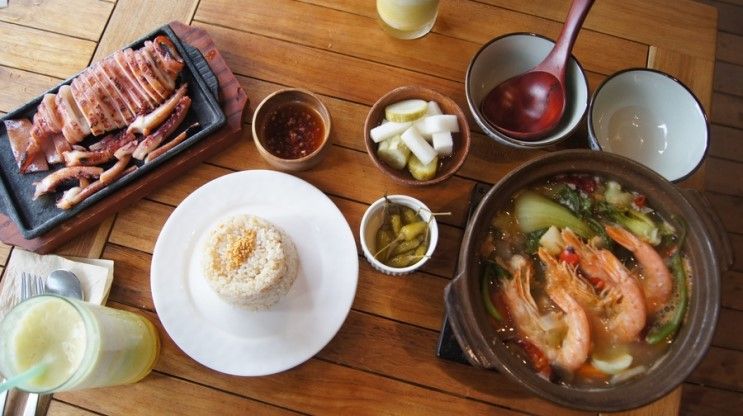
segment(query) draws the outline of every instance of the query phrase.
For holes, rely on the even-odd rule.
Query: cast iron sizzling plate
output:
[[[226,122],[226,117],[218,102],[218,81],[201,54],[197,49],[182,43],[169,26],[165,25],[127,46],[136,49],[143,46],[145,40],[152,40],[158,35],[165,35],[172,41],[186,64],[178,77],[177,86],[186,81],[192,103],[185,120],[172,136],[174,137],[193,123],[198,122],[199,126],[190,137],[150,163],[133,160],[139,167],[134,173],[122,177],[69,210],[61,210],[55,206],[56,200],[61,196],[61,192],[44,195],[33,201],[34,184],[63,165],[59,164],[53,165],[49,171],[24,174],[20,173],[12,153],[4,124],[0,122],[0,210],[13,219],[22,235],[27,239],[38,237],[74,216],[81,211],[112,194],[127,184],[142,177],[191,145],[206,138]],[[32,119],[44,94],[40,96],[4,116],[0,120],[26,118]],[[56,93],[62,85],[70,84],[77,74],[44,93]],[[87,146],[103,137],[91,139],[89,135],[81,144]],[[102,166],[107,168],[114,164],[110,162]]]

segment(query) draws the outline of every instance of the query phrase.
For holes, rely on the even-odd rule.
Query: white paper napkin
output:
[[[113,279],[113,268],[114,264],[112,260],[76,258],[76,257],[67,258],[55,255],[40,255],[14,247],[0,285],[0,320],[17,303],[21,293],[21,276],[23,272],[34,274],[46,278],[52,271],[60,269],[69,270],[78,276],[81,282],[84,300],[92,303],[105,304]]]

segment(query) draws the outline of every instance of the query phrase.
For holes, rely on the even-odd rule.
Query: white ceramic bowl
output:
[[[576,129],[587,109],[589,96],[588,84],[582,68],[575,58],[571,55],[566,73],[566,107],[563,118],[556,129],[546,137],[536,140],[522,140],[507,136],[490,125],[480,111],[481,102],[493,88],[510,78],[532,69],[544,59],[553,47],[554,42],[539,35],[528,33],[514,33],[493,39],[481,47],[471,60],[466,75],[465,87],[468,105],[473,117],[482,130],[491,138],[501,143],[518,148],[540,148],[554,144],[566,138]]]
[[[417,199],[403,195],[389,195],[389,196],[381,198],[371,204],[364,214],[361,221],[359,235],[363,253],[366,259],[376,270],[389,275],[397,276],[410,273],[422,267],[430,258],[434,253],[438,240],[438,230],[437,221],[427,206]],[[425,255],[421,260],[414,264],[403,268],[396,268],[388,266],[374,258],[374,253],[377,249],[375,240],[376,234],[382,223],[383,209],[386,199],[393,203],[409,207],[418,212],[422,220],[429,222],[429,227],[430,237],[428,249]]]
[[[618,154],[632,159],[649,167],[670,181],[677,181],[685,178],[695,171],[705,156],[708,147],[709,135],[708,120],[700,103],[687,87],[673,77],[659,71],[643,68],[623,70],[606,79],[593,94],[588,115],[589,136],[592,148]]]

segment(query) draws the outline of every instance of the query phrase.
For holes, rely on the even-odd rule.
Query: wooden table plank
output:
[[[699,365],[688,378],[687,381],[727,390],[736,391],[743,394],[743,380],[740,376],[743,372],[743,360],[740,359],[740,351],[730,350],[712,346]]]
[[[456,81],[464,78],[468,59],[480,48],[478,44],[434,33],[417,42],[415,49],[410,47],[410,42],[392,39],[380,29],[376,21],[367,17],[307,4],[297,3],[292,0],[276,0],[269,2],[236,2],[228,0],[201,1],[195,20],[252,32],[270,37],[303,44],[315,48],[325,49],[375,62],[407,68],[425,68],[427,73]],[[312,15],[313,25],[291,24]]]
[[[191,20],[199,0],[159,0],[154,2],[146,0],[118,0],[110,20],[98,45],[92,61],[96,61],[104,57],[141,37],[145,34],[173,20],[181,21],[188,24]]]
[[[87,66],[95,46],[94,42],[16,25],[0,21],[0,39],[2,39],[2,48],[0,48],[0,62],[4,66],[20,69],[59,78],[66,78],[78,72]]]
[[[496,8],[474,1],[461,0],[454,2],[440,2],[439,15],[432,32],[474,42],[480,45],[498,36],[516,32],[530,32],[540,34],[555,39],[561,30],[561,23],[534,15],[522,13],[504,8]],[[582,30],[576,42],[573,53],[586,68],[607,75],[629,66],[643,66],[647,53],[647,46],[641,43],[604,34],[600,31]],[[342,2],[330,0],[303,0],[303,1],[366,16],[372,19],[376,18],[375,3],[363,0],[349,0]],[[414,44],[422,43],[418,39]]]
[[[110,242],[146,252],[151,253],[160,230],[174,208],[163,204],[145,200],[143,200],[138,203],[118,213],[112,230],[108,240]],[[144,228],[142,224],[148,224]]]
[[[0,111],[8,112],[24,104],[60,82],[61,78],[51,77],[4,66],[0,66],[0,93]]]
[[[678,387],[663,398],[657,401],[643,407],[629,411],[610,413],[600,413],[600,415],[625,416],[645,416],[668,415],[674,415],[679,413],[680,401],[681,400],[682,388]]]
[[[722,305],[726,307],[733,308],[739,310],[743,310],[743,273],[734,271],[729,271],[723,275],[722,282]]]
[[[75,0],[53,1],[25,0],[12,0],[7,8],[0,9],[0,21],[11,23],[89,40],[98,41],[112,11],[113,4],[95,0]],[[70,14],[70,10],[75,10],[74,14]]]
[[[743,194],[743,183],[740,179],[739,164],[734,161],[723,159],[713,158],[709,158],[706,163],[709,170],[715,172],[715,175],[708,175],[705,179],[705,189],[709,191],[727,195],[739,195]]]
[[[709,150],[709,155],[720,158],[724,158],[739,161],[743,160],[743,146],[740,145],[743,143],[743,135],[741,135],[741,130],[716,124],[712,124],[711,129],[711,135],[713,138]]]
[[[102,253],[114,221],[115,216],[111,216],[86,232],[74,238],[58,248],[56,252],[62,255],[74,256],[92,258],[100,258]]]
[[[647,44],[653,45],[690,54],[705,59],[714,59],[714,51],[708,47],[715,42],[717,26],[717,10],[709,6],[689,0],[663,0],[650,2],[643,0],[607,0],[596,2],[582,27]],[[564,21],[570,1],[539,0],[533,1],[483,0],[483,2],[493,5],[551,19],[560,22]]]
[[[723,348],[735,350],[743,352],[743,338],[738,330],[743,319],[743,311],[723,307],[720,311],[720,315],[714,337],[712,341],[712,345]]]
[[[54,395],[61,400],[105,415],[146,416],[157,414],[176,414],[181,415],[218,414],[222,416],[239,416],[249,413],[264,415],[290,415],[296,413],[253,400],[249,400],[186,381],[158,373],[152,373],[144,380],[138,383],[120,387],[93,389]]]
[[[726,33],[718,33],[717,50],[717,59],[723,61],[739,65],[743,65],[743,36]]]
[[[461,105],[466,105],[461,82],[448,80],[418,72],[365,61],[361,59],[321,50],[304,47],[297,44],[198,22],[194,22],[195,26],[203,28],[209,32],[233,72],[286,85],[308,87],[316,92],[357,102],[371,105],[383,94],[397,86],[415,84],[425,85],[451,97]]]
[[[137,308],[155,311],[151,294],[149,277],[150,273],[151,254],[127,247],[109,243],[105,248],[101,257],[115,261],[114,279],[109,297],[123,303]]]
[[[96,415],[96,414],[87,410],[77,407],[71,405],[57,400],[53,400],[50,404],[47,415],[52,416],[92,416]]]
[[[704,386],[690,383],[683,384],[683,395],[684,399],[681,404],[680,414],[684,415],[703,416],[716,416],[730,414],[738,409],[743,408],[743,394],[723,390],[708,388]]]

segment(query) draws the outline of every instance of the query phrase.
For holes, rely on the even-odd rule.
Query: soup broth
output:
[[[687,306],[691,272],[683,251],[684,237],[683,222],[676,218],[666,218],[650,206],[645,195],[626,189],[612,179],[586,174],[572,174],[553,178],[517,192],[509,205],[494,216],[480,251],[482,271],[482,300],[499,336],[509,349],[540,375],[555,382],[582,387],[593,387],[617,384],[644,374],[662,360],[683,321]]]

